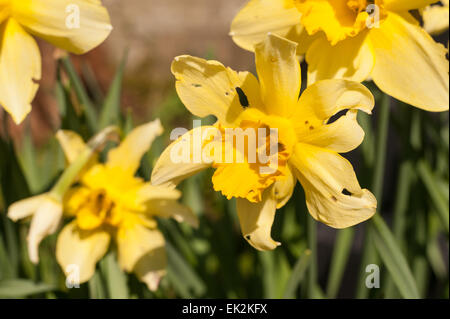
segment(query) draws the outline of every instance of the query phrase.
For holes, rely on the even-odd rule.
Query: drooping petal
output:
[[[295,108],[300,91],[301,83],[301,76],[300,65],[296,53],[297,45],[296,43],[282,38],[273,34],[269,34],[262,43],[258,44],[255,50],[256,66],[261,86],[261,94],[267,113],[281,116],[290,114]]]
[[[370,218],[376,212],[377,202],[375,198],[371,192],[365,189],[361,189],[352,166],[348,161],[335,152],[314,146],[300,143],[296,146],[294,155],[291,158],[291,163],[296,169],[294,172],[304,188],[308,210],[314,219],[334,228],[344,228],[353,226]]]
[[[21,219],[28,217],[32,215],[36,212],[40,205],[42,205],[46,198],[47,194],[40,195],[24,199],[14,203],[8,208],[8,217],[15,222]]]
[[[81,153],[86,150],[88,146],[86,145],[81,136],[79,136],[76,132],[72,131],[64,130],[60,130],[55,134],[64,152],[66,158],[69,163],[73,163]]]
[[[212,161],[205,161],[202,155],[203,151],[202,144],[202,135],[207,134],[209,129],[212,132],[218,132],[217,128],[213,126],[202,126],[189,131],[181,136],[164,150],[154,166],[151,177],[151,183],[154,185],[159,185],[173,188],[183,180],[212,165]]]
[[[406,11],[423,8],[433,3],[435,3],[439,1],[437,0],[384,0],[384,5],[387,10],[394,11]]]
[[[274,194],[277,201],[277,209],[282,207],[288,202],[292,195],[297,181],[295,176],[292,173],[291,169],[288,166],[285,170],[285,176],[279,177],[277,181],[275,181],[274,186]]]
[[[361,143],[364,136],[364,132],[357,122],[357,110],[361,110],[370,114],[374,105],[374,99],[370,91],[363,85],[352,81],[335,79],[337,80],[325,80],[317,82],[306,89],[303,93],[299,100],[297,109],[292,118],[298,141],[311,144],[321,147],[328,148],[337,152],[347,152],[354,149]],[[342,116],[333,123],[327,124],[330,118],[337,113],[348,108],[347,114]]]
[[[119,229],[117,236],[119,263],[124,270],[128,272],[134,271],[139,278],[146,283],[149,289],[153,291],[157,289],[160,279],[166,272],[166,267],[167,261],[165,249],[165,241],[163,236],[160,231],[149,229],[139,224],[135,224],[130,227],[123,227]]]
[[[231,30],[230,34],[236,44],[245,49],[250,51],[254,51],[254,47],[265,39],[266,35],[270,32],[292,40],[289,35],[297,25],[300,25],[300,13],[292,4],[290,5],[283,1],[277,0],[251,0],[244,6],[234,19],[231,25]]]
[[[37,82],[41,79],[41,58],[39,49],[34,39],[13,19],[9,19],[0,26],[0,104],[12,117],[16,124],[21,123],[26,116],[31,110],[31,103],[35,96],[39,86]]]
[[[178,95],[183,103],[193,115],[204,117],[210,115],[214,115],[221,124],[231,124],[246,107],[252,107],[261,108],[262,104],[260,100],[259,86],[258,82],[254,76],[247,72],[237,72],[227,68],[217,61],[210,61],[190,56],[180,56],[175,58],[172,64],[172,72],[177,80],[176,84],[176,88]]]
[[[54,45],[61,48],[77,54],[84,53],[94,48],[103,42],[111,32],[112,28],[107,10],[102,5],[100,1],[84,0],[22,0],[18,1],[12,1],[11,15],[30,32],[48,41]]]
[[[43,201],[33,216],[27,238],[28,246],[28,252],[30,261],[36,264],[39,262],[39,244],[45,237],[54,233],[60,224],[63,212],[62,203],[48,196]]]
[[[410,23],[401,16],[391,12],[379,28],[373,28],[370,33],[370,37],[375,54],[376,60],[372,75],[374,81],[382,91],[402,101],[428,111],[445,111],[449,109],[449,63],[446,57],[446,50],[443,45],[436,43],[426,31],[417,25]]]
[[[94,273],[96,264],[106,253],[108,249],[110,241],[110,235],[106,232],[100,229],[89,231],[78,229],[76,219],[63,228],[57,239],[56,250],[56,258],[66,276],[70,275],[70,271],[73,271],[74,267],[79,271],[79,277],[80,283],[84,283],[90,279]]]
[[[269,188],[264,192],[262,200],[258,203],[252,203],[246,199],[236,198],[237,210],[243,236],[253,247],[259,250],[272,250],[281,244],[272,239],[271,234],[271,230],[274,220],[276,211],[277,201],[273,192],[273,188]]]
[[[177,200],[163,199],[154,199],[147,202],[147,209],[149,214],[160,217],[165,218],[172,218],[181,223],[185,222],[192,226],[192,227],[197,228],[199,224],[198,218],[192,211],[192,210],[176,201]]]
[[[134,173],[138,169],[142,157],[150,148],[152,143],[156,137],[162,134],[163,129],[159,120],[158,119],[149,123],[139,126],[131,131],[118,147],[109,151],[107,165],[110,167],[119,167],[126,171]]]
[[[355,37],[351,37],[344,40],[333,46],[329,42],[325,36],[319,37],[311,44],[306,54],[306,60],[308,64],[308,86],[320,80],[336,78],[339,79],[346,79],[361,82],[367,79],[373,68],[375,61],[373,51],[367,36],[368,32],[364,31]]]
[[[448,0],[446,5],[442,6],[436,5],[430,6],[424,9],[422,13],[423,23],[423,27],[428,33],[433,35],[437,35],[442,33],[449,28],[449,11]]]

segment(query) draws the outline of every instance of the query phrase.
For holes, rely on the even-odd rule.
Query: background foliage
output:
[[[183,195],[182,201],[198,215],[201,224],[197,230],[171,220],[159,220],[160,227],[166,237],[169,269],[157,292],[152,293],[132,275],[124,274],[119,267],[113,250],[98,264],[95,276],[78,289],[66,289],[64,276],[54,257],[56,235],[50,236],[40,245],[40,265],[35,266],[28,260],[26,246],[27,222],[15,224],[6,217],[7,206],[15,201],[48,190],[64,168],[64,156],[54,137],[41,147],[35,146],[28,131],[20,143],[14,143],[4,128],[0,143],[0,297],[91,298],[217,298],[324,298],[347,297],[370,298],[449,298],[448,259],[449,219],[449,136],[448,113],[434,114],[421,111],[385,96],[371,83],[365,83],[377,97],[373,116],[361,114],[359,120],[367,134],[362,146],[347,156],[355,166],[361,185],[375,193],[379,204],[378,212],[373,219],[350,229],[337,231],[315,222],[307,213],[303,191],[298,185],[292,200],[277,213],[272,236],[283,244],[273,252],[259,252],[250,247],[241,236],[234,201],[229,201],[211,188],[211,171],[206,171],[187,180],[180,185]],[[107,92],[102,92],[92,79],[80,78],[68,56],[57,61],[57,82],[53,93],[57,98],[62,128],[76,131],[86,139],[110,124],[120,125],[125,136],[135,125],[131,111],[121,109],[121,90],[126,57],[121,63]],[[179,126],[190,128],[193,119],[179,100],[175,91],[171,90],[153,114],[153,118],[159,117],[166,130],[143,159],[139,175],[148,180],[154,161],[169,142],[170,129]],[[381,288],[368,290],[365,285],[367,264],[378,264],[381,269]],[[204,122],[212,123],[215,119],[207,118]]]

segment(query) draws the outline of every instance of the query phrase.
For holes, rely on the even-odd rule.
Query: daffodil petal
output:
[[[288,5],[284,2],[279,0],[251,0],[243,7],[233,20],[230,33],[235,43],[246,50],[253,51],[255,46],[264,40],[268,32],[270,32],[289,39],[289,35],[300,23],[301,16],[298,10],[292,5]]]
[[[61,146],[64,152],[66,158],[69,163],[74,162],[81,153],[86,150],[88,146],[85,143],[80,135],[75,132],[66,130],[59,130],[56,134],[57,139]]]
[[[191,209],[181,204],[175,200],[165,199],[155,199],[147,202],[148,209],[148,213],[153,216],[157,216],[163,218],[172,218],[179,222],[184,222],[188,223],[191,227],[198,228],[199,222],[197,216],[193,213]]]
[[[423,28],[429,33],[433,35],[441,34],[442,33],[449,28],[449,8],[447,2],[447,6],[440,6],[438,5],[434,6],[430,6],[424,9],[422,13],[423,23],[424,23]]]
[[[391,11],[379,29],[372,29],[370,35],[376,58],[376,62],[372,74],[373,79],[380,89],[399,100],[428,111],[445,111],[449,109],[449,62],[446,58],[447,51],[444,46],[434,41],[428,33],[419,26],[411,23]]]
[[[28,245],[28,252],[30,261],[36,264],[39,262],[39,256],[38,252],[40,242],[47,236],[53,234],[57,229],[60,224],[63,212],[63,208],[61,203],[49,197],[46,197],[33,216],[30,227],[27,239]]]
[[[296,43],[282,38],[273,34],[269,34],[262,43],[258,44],[255,50],[256,66],[261,88],[261,94],[267,113],[277,115],[286,115],[291,113],[295,108],[300,91],[301,83],[301,76],[300,65],[296,53],[297,45]]]
[[[342,116],[334,122],[330,124],[320,126],[314,129],[310,130],[310,134],[306,135],[302,137],[302,143],[305,143],[321,147],[341,153],[350,152],[359,146],[362,142],[365,135],[364,131],[357,122],[357,110],[348,110],[346,114]]]
[[[109,151],[107,165],[111,167],[119,167],[126,171],[129,171],[133,173],[138,169],[142,157],[150,148],[152,143],[156,137],[162,134],[163,129],[159,120],[158,119],[149,123],[139,126],[131,131],[118,147]]]
[[[168,200],[176,200],[181,197],[181,193],[179,190],[162,186],[153,185],[149,183],[145,183],[142,187],[137,190],[136,198],[140,200],[138,201],[145,202],[151,200],[161,199]]]
[[[285,171],[285,176],[280,177],[275,181],[274,186],[274,194],[277,201],[277,209],[283,207],[289,200],[292,196],[295,186],[297,180],[288,166]]]
[[[331,227],[340,229],[353,226],[366,220],[373,216],[376,212],[377,202],[375,198],[371,192],[365,189],[361,189],[352,166],[347,160],[335,152],[331,151],[307,144],[298,144],[291,159],[291,164],[295,166],[294,172],[297,177],[304,188],[308,210],[313,218]]]
[[[56,46],[74,53],[79,54],[84,53],[94,48],[103,42],[111,32],[112,28],[107,10],[102,5],[100,1],[84,0],[21,0],[12,2],[11,14],[22,25],[32,33],[46,40]]]
[[[356,111],[360,110],[370,114],[374,106],[374,100],[373,96],[367,88],[361,84],[356,82],[345,80],[332,79],[319,81],[310,86],[305,90],[300,98],[295,112],[292,116],[292,119],[298,140],[307,142],[322,147],[327,147],[338,152],[346,152],[353,149],[359,145],[364,134],[356,120]],[[346,115],[331,124],[327,124],[330,118],[337,113],[345,109],[349,110]]]
[[[422,8],[434,3],[438,2],[438,0],[384,0],[384,5],[387,10],[394,11],[407,11]]]
[[[183,180],[212,165],[212,161],[204,161],[202,154],[198,154],[203,152],[195,152],[196,144],[195,140],[196,136],[200,136],[200,141],[203,134],[208,130],[217,131],[217,128],[213,126],[202,126],[189,131],[181,136],[164,150],[154,166],[151,177],[151,183],[154,185],[160,185],[173,188]],[[194,152],[199,155],[199,159],[194,157]],[[197,143],[201,149],[201,141]]]
[[[0,26],[0,104],[12,117],[16,124],[21,123],[26,116],[31,110],[31,103],[35,96],[39,86],[36,81],[41,80],[41,58],[39,49],[34,39],[13,19],[9,19]]]
[[[259,203],[252,203],[246,199],[236,198],[237,210],[243,236],[253,247],[259,250],[272,250],[281,244],[272,239],[271,234],[271,230],[274,220],[276,211],[277,201],[273,192],[273,188],[269,188],[264,193],[262,199]]]
[[[259,86],[258,82],[252,74],[247,72],[237,72],[227,68],[217,61],[210,61],[190,56],[180,56],[175,58],[172,64],[172,72],[177,80],[176,84],[176,88],[178,95],[183,103],[191,113],[197,116],[202,117],[213,115],[218,119],[219,123],[226,124],[231,124],[246,107],[253,107],[260,108],[262,104],[260,99]],[[245,96],[245,105],[242,105],[243,93]]]
[[[24,199],[14,203],[8,208],[8,217],[15,222],[19,220],[33,215],[44,201],[48,194],[40,195]]]
[[[149,229],[139,224],[129,227],[124,227],[119,230],[117,236],[118,251],[119,263],[123,269],[129,272],[134,271],[139,278],[146,283],[149,289],[155,291],[157,288],[161,277],[165,275],[167,261],[165,249],[165,241],[163,236],[160,231]]]
[[[73,271],[75,266],[79,271],[79,278],[81,284],[89,280],[94,275],[96,264],[106,253],[108,249],[110,241],[110,236],[107,232],[100,229],[92,231],[81,230],[77,226],[76,219],[63,228],[57,239],[56,250],[56,258],[66,276],[70,275],[70,271]]]
[[[340,42],[333,46],[328,41],[325,36],[318,37],[310,46],[306,54],[306,60],[308,64],[308,86],[320,80],[336,78],[345,79],[361,82],[368,78],[373,68],[375,61],[373,51],[367,37],[367,32],[363,31],[356,36],[348,38]]]

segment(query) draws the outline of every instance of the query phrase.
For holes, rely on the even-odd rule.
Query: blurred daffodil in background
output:
[[[149,149],[154,139],[162,133],[161,123],[157,120],[138,127],[131,131],[118,147],[109,151],[106,163],[93,162],[80,176],[79,184],[73,187],[64,197],[64,213],[74,219],[64,227],[58,237],[56,247],[56,257],[63,270],[67,273],[72,265],[79,266],[80,284],[87,281],[94,275],[96,263],[107,253],[112,238],[117,248],[119,263],[124,271],[135,273],[141,281],[145,282],[150,290],[157,290],[160,279],[166,272],[166,254],[164,237],[157,227],[156,216],[167,218],[171,217],[179,221],[185,221],[197,227],[197,220],[190,210],[177,202],[182,193],[177,190],[151,185],[135,175],[140,165],[141,158]],[[86,147],[80,136],[71,131],[60,131],[58,138],[69,162],[78,157],[78,153]]]
[[[218,120],[214,126],[197,127],[182,136],[165,150],[155,165],[151,180],[154,185],[174,186],[184,178],[212,165],[216,169],[212,179],[215,191],[219,191],[229,199],[236,198],[238,215],[243,235],[251,245],[260,250],[275,249],[279,244],[272,239],[271,230],[277,208],[283,207],[291,197],[298,179],[305,191],[308,210],[315,219],[335,228],[346,228],[367,220],[375,213],[377,202],[372,193],[360,187],[351,164],[338,153],[353,151],[363,140],[364,132],[357,122],[356,117],[359,110],[370,114],[375,101],[369,90],[359,83],[338,79],[317,82],[305,90],[299,99],[301,80],[300,66],[296,54],[297,44],[271,33],[264,41],[255,47],[256,63],[259,81],[250,73],[233,71],[216,61],[209,61],[189,56],[176,57],[171,69],[177,80],[176,87],[178,95],[187,108],[196,116],[202,117],[213,114]],[[266,135],[260,136],[259,129],[277,129],[278,147],[276,168],[259,161],[253,163],[250,159],[253,155],[250,147],[246,150],[239,149],[231,139],[235,161],[225,162],[218,160],[224,155],[216,148],[211,148],[216,160],[211,163],[204,161],[174,162],[172,156],[183,149],[183,144],[192,143],[192,137],[197,131],[215,127],[219,133],[231,128],[250,129],[258,130],[257,140],[263,139],[263,146],[269,143]],[[221,150],[227,150],[227,138],[203,143],[203,150],[210,148],[210,143],[222,146]],[[345,109],[346,114],[331,123],[330,118]],[[273,172],[261,170],[273,168]],[[240,163],[236,158],[244,158]]]
[[[238,45],[245,49],[253,51],[258,43],[262,41],[267,32],[272,32],[298,43],[298,55],[304,55],[308,64],[308,85],[322,79],[337,78],[347,79],[360,82],[371,78],[381,90],[395,98],[419,108],[430,111],[446,111],[449,107],[449,81],[448,77],[449,65],[446,55],[447,51],[443,45],[436,43],[414,17],[411,13],[438,1],[434,0],[377,0],[373,1],[355,0],[320,1],[316,0],[251,0],[236,16],[231,26],[230,34]],[[427,12],[423,18],[428,21]]]
[[[102,6],[101,1],[83,0],[0,0],[0,104],[12,117],[16,124],[21,123],[26,116],[31,110],[31,104],[39,87],[38,82],[41,78],[41,55],[37,44],[33,36],[41,38],[60,48],[76,54],[82,54],[94,48],[103,42],[111,32],[112,28],[107,10]]]
[[[56,232],[63,216],[63,199],[72,184],[76,181],[79,174],[83,169],[93,158],[97,149],[104,145],[107,140],[115,135],[116,131],[115,127],[107,127],[94,137],[83,149],[79,148],[77,154],[72,154],[71,164],[66,170],[48,193],[35,196],[16,202],[9,207],[8,213],[8,217],[14,221],[31,217],[31,223],[29,232],[27,237],[29,258],[35,264],[39,262],[39,244],[45,237]]]
[[[435,4],[428,6],[422,10],[423,26],[426,31],[433,35],[437,35],[442,33],[449,28],[449,0],[442,0]]]

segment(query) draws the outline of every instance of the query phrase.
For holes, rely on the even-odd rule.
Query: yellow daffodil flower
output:
[[[432,0],[251,0],[247,4],[237,15],[232,23],[230,34],[238,45],[245,49],[252,51],[269,31],[298,43],[298,55],[304,55],[308,64],[308,85],[322,79],[339,78],[360,82],[371,78],[381,90],[399,100],[428,111],[445,111],[449,109],[449,63],[446,57],[447,51],[444,46],[435,42],[413,17],[410,11],[417,10],[437,1]]]
[[[178,190],[155,186],[135,176],[142,156],[146,153],[155,137],[162,133],[162,129],[159,120],[138,127],[132,131],[118,147],[109,151],[107,163],[94,163],[80,175],[79,186],[73,187],[67,194],[64,201],[64,214],[75,218],[64,227],[57,239],[56,256],[60,265],[68,276],[74,264],[79,268],[80,283],[86,282],[94,274],[96,263],[106,254],[112,238],[117,246],[119,263],[122,269],[128,272],[133,272],[152,290],[157,289],[160,279],[165,273],[166,263],[165,242],[162,234],[157,228],[155,217],[172,217],[179,221],[185,221],[197,227],[197,220],[191,211],[176,201],[182,195]],[[81,137],[70,131],[60,133],[58,137],[70,162],[85,147]]]
[[[422,10],[423,26],[425,30],[429,33],[433,35],[437,35],[442,33],[449,28],[449,0],[441,0],[437,4],[428,6]]]
[[[361,189],[351,164],[338,153],[354,150],[362,141],[365,133],[355,120],[359,109],[370,114],[375,102],[369,90],[359,83],[340,79],[320,81],[308,87],[299,99],[301,83],[300,65],[296,56],[297,44],[270,33],[266,39],[255,47],[256,63],[259,81],[249,72],[236,72],[215,61],[209,61],[189,56],[178,56],[173,62],[172,71],[177,80],[176,85],[177,93],[186,107],[196,116],[202,117],[212,114],[218,119],[214,126],[200,126],[184,134],[167,148],[156,163],[151,180],[152,184],[173,187],[183,179],[211,166],[216,168],[212,181],[215,190],[230,198],[235,197],[237,201],[237,209],[243,235],[251,245],[260,250],[274,249],[279,244],[271,238],[271,229],[275,216],[276,209],[282,207],[291,198],[297,179],[305,190],[308,211],[315,219],[335,228],[345,228],[367,220],[375,213],[377,201],[367,189]],[[259,130],[278,130],[278,151],[273,155],[277,160],[276,167],[259,160],[254,162],[249,160],[259,149],[250,147],[250,139],[246,140],[248,151],[242,152],[237,146],[229,151],[236,159],[230,162],[217,160],[227,154],[227,142],[210,136],[204,131],[209,130],[216,134],[231,129],[258,129],[258,142],[263,139],[263,145],[269,143],[265,135],[259,136]],[[206,157],[198,161],[176,161],[173,157],[189,148],[196,149],[191,140],[200,132],[205,138],[200,145],[200,152],[212,155],[212,162]],[[346,110],[346,114],[331,123],[330,118],[337,113]],[[269,167],[273,170],[260,170]],[[191,157],[199,155],[194,152]]]
[[[32,35],[39,37],[58,47],[73,53],[80,54],[87,52],[103,42],[112,30],[108,13],[106,8],[102,6],[100,0],[0,0],[0,104],[12,117],[16,123],[21,123],[26,116],[31,110],[31,103],[35,96],[39,86],[38,82],[41,78],[41,58],[39,48]]]
[[[107,127],[98,134],[86,145],[83,144],[83,148],[78,148],[78,152],[72,154],[71,165],[66,169],[53,188],[47,193],[39,195],[19,201],[11,205],[8,210],[8,217],[14,221],[27,218],[32,216],[30,228],[27,239],[29,259],[36,264],[39,260],[39,255],[38,250],[40,242],[47,236],[54,233],[60,224],[63,213],[63,197],[83,169],[93,158],[96,150],[102,146],[105,142],[116,134],[116,129],[113,127]]]

